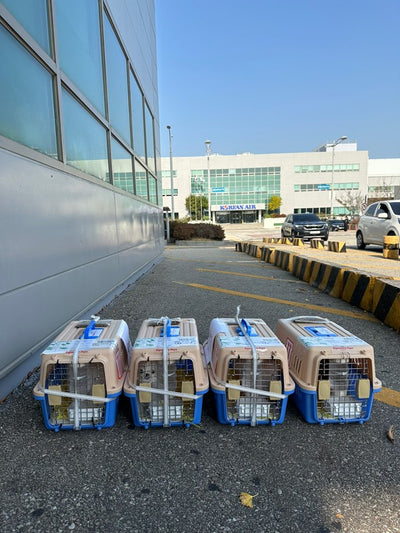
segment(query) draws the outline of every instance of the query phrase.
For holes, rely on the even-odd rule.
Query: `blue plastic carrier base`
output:
[[[181,404],[177,406],[170,404],[169,417],[169,426],[182,426],[189,427],[192,425],[199,425],[201,421],[203,397],[208,391],[202,391],[196,392],[196,395],[200,395],[200,398],[194,400],[194,404],[193,415],[191,419],[185,420],[184,409]],[[147,420],[139,417],[139,406],[136,394],[131,394],[124,392],[125,396],[130,400],[133,422],[136,427],[141,427],[148,430],[151,427],[163,427],[163,411],[162,407],[152,407],[152,412],[149,412],[149,416]]]
[[[301,413],[306,422],[323,425],[329,423],[353,423],[357,422],[361,424],[369,420],[371,414],[374,392],[372,388],[369,398],[359,400],[356,396],[346,403],[338,399],[333,399],[324,402],[325,405],[318,407],[317,400],[317,392],[304,390],[296,383],[293,399],[298,409]]]
[[[269,425],[273,426],[277,424],[281,424],[284,420],[286,411],[288,396],[283,399],[278,401],[262,404],[257,409],[257,414],[256,425]],[[239,425],[251,425],[251,415],[245,411],[242,414],[243,416],[229,418],[228,415],[227,396],[225,391],[218,390],[211,388],[214,395],[218,421],[222,424],[227,424],[232,426]],[[271,404],[275,407],[275,410],[278,414],[278,416],[273,418],[269,416]]]
[[[104,428],[111,427],[115,424],[116,417],[120,393],[113,395],[108,395],[107,398],[115,398],[106,403],[81,409],[80,418],[79,429],[96,429],[100,430]],[[63,423],[51,422],[51,409],[48,400],[47,393],[44,397],[34,396],[35,399],[40,401],[45,426],[47,429],[56,431],[63,430],[74,430],[73,412],[70,416],[67,408],[64,407],[64,412],[60,414],[60,418],[64,419]],[[71,422],[65,422],[67,416]]]

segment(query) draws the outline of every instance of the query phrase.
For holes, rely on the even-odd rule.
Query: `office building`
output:
[[[217,154],[199,157],[177,157],[173,159],[175,200],[174,205],[176,216],[183,217],[187,214],[185,199],[190,195],[211,197],[211,206],[212,220],[218,223],[240,223],[261,222],[264,215],[269,213],[268,205],[272,196],[281,197],[280,213],[305,212],[313,212],[325,216],[344,216],[347,212],[346,208],[338,201],[348,193],[366,195],[368,188],[368,151],[358,151],[356,143],[346,142],[336,146],[334,152],[329,145],[324,145],[316,150],[304,153],[259,154],[247,153],[226,156]],[[169,162],[169,158],[163,158],[161,163],[163,182],[164,206],[170,207],[171,192]]]
[[[270,214],[268,204],[273,195],[281,198],[280,213],[312,212],[324,217],[343,217],[349,214],[341,200],[346,202],[349,197],[360,198],[363,205],[380,198],[400,198],[400,158],[384,159],[369,159],[367,151],[358,151],[356,142],[344,142],[335,146],[334,153],[330,144],[325,144],[312,151],[304,153],[259,154],[247,153],[228,155],[211,154],[198,157],[174,157],[173,163],[174,210],[176,219],[189,215],[185,203],[187,196],[194,195],[199,218],[209,219],[207,210],[200,214],[201,196],[211,199],[212,221],[218,223],[242,223],[261,222],[264,215]],[[169,158],[162,158],[163,205],[171,210],[171,187]]]

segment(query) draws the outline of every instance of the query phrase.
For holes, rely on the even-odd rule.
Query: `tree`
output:
[[[364,198],[361,192],[348,191],[340,197],[336,197],[337,201],[346,208],[350,215],[352,217],[361,213],[363,209]]]
[[[278,211],[281,205],[282,201],[281,197],[274,195],[272,195],[268,203],[268,213],[273,213]]]
[[[208,200],[206,196],[202,195],[196,195],[192,194],[185,199],[185,206],[190,215],[192,219],[197,220],[202,220],[202,213],[208,209]]]

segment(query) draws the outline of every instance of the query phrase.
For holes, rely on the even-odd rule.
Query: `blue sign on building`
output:
[[[212,193],[221,193],[225,192],[225,188],[223,187],[215,187],[211,189]]]

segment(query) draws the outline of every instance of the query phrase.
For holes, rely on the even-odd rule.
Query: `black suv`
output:
[[[315,238],[319,238],[324,240],[328,240],[329,232],[328,224],[320,219],[317,215],[310,213],[295,213],[287,216],[281,227],[281,236],[291,238],[289,239],[297,238],[301,238],[305,240]]]

